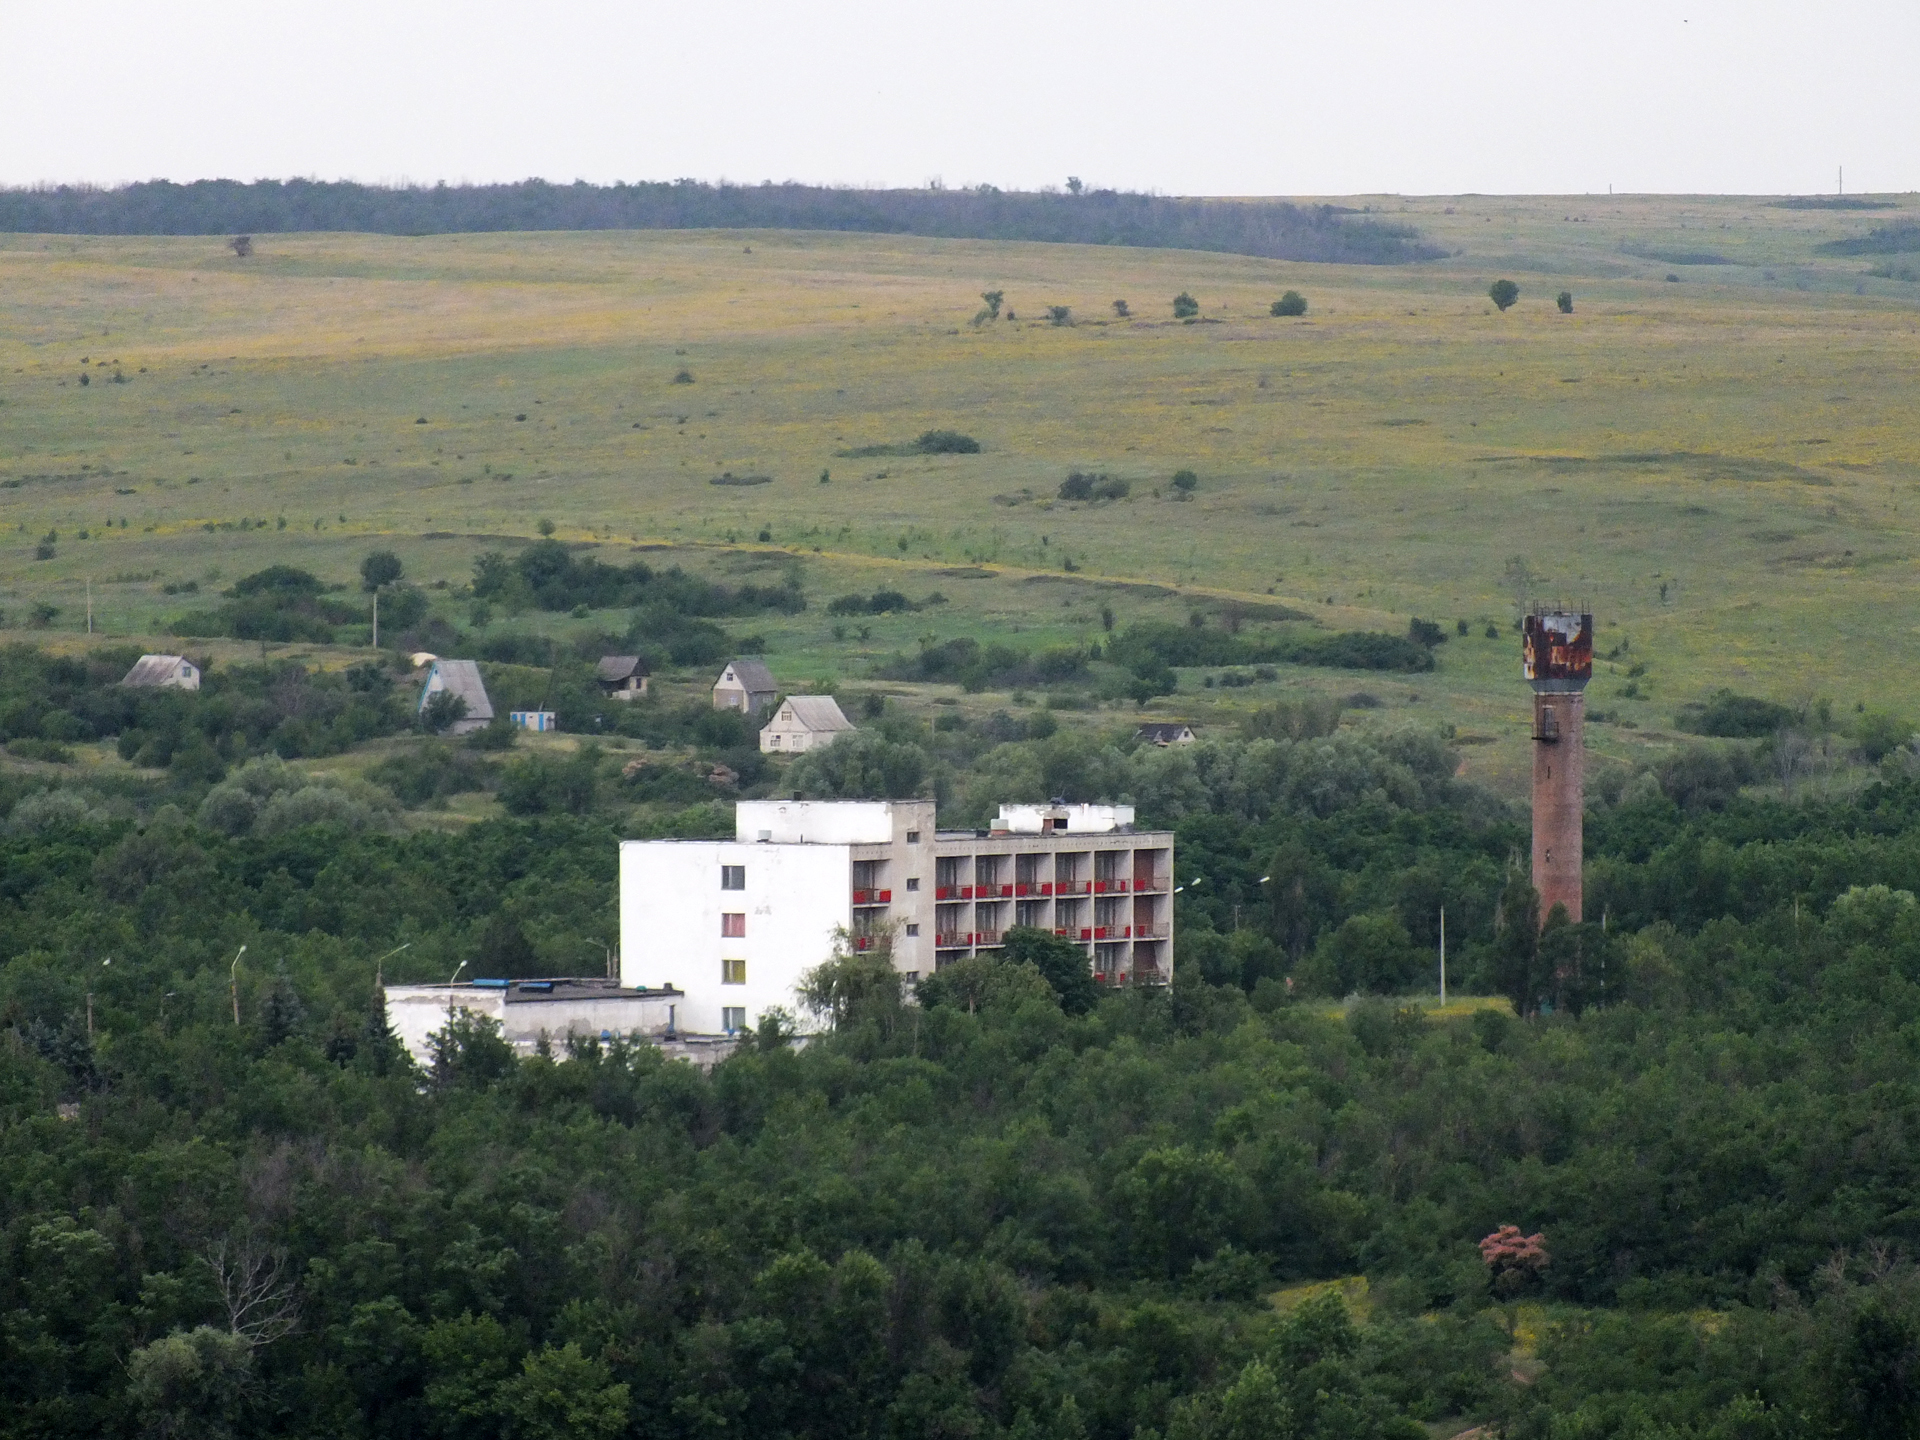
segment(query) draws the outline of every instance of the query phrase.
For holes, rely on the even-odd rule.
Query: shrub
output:
[[[1187,319],[1199,315],[1200,305],[1189,293],[1183,291],[1175,297],[1172,303],[1172,313],[1176,319]]]
[[[1441,625],[1437,622],[1425,620],[1416,617],[1410,620],[1409,625],[1408,638],[1426,647],[1431,648],[1447,641],[1447,637]]]
[[[1129,304],[1125,299],[1117,299],[1112,302],[1112,307],[1116,318],[1129,319],[1131,314]]]
[[[1189,494],[1196,490],[1198,485],[1198,476],[1192,469],[1183,469],[1175,472],[1171,480],[1171,485],[1177,491],[1183,494]]]
[[[1864,714],[1857,723],[1855,738],[1865,758],[1876,763],[1907,744],[1914,737],[1914,726],[1887,712],[1874,711]]]
[[[57,741],[52,739],[21,738],[9,742],[7,748],[10,753],[23,759],[56,764],[73,764],[75,757],[73,751]]]
[[[1059,498],[1072,501],[1088,501],[1125,498],[1130,492],[1130,481],[1103,473],[1072,471],[1058,489]]]
[[[1067,326],[1071,324],[1071,310],[1070,306],[1057,305],[1047,307],[1047,314],[1050,324],[1057,326]]]
[[[1796,716],[1789,707],[1757,697],[1739,695],[1723,687],[1706,701],[1682,704],[1676,717],[1676,727],[1692,733],[1722,738],[1758,738],[1770,735],[1792,723]]]
[[[925,751],[915,744],[892,742],[877,730],[861,730],[802,756],[789,770],[784,783],[796,792],[812,798],[862,799],[917,795],[929,765]]]
[[[931,429],[922,433],[913,443],[912,449],[919,454],[978,454],[981,449],[979,442],[972,437],[951,429]]]
[[[1488,293],[1489,297],[1500,311],[1504,312],[1516,302],[1520,294],[1518,286],[1510,280],[1502,279],[1494,282],[1490,287]]]
[[[492,766],[467,749],[452,749],[441,744],[423,744],[409,751],[394,754],[368,770],[366,778],[390,791],[399,801],[410,807],[417,807],[454,794],[486,789],[494,773]],[[511,735],[513,727],[503,716],[497,724]],[[476,736],[487,735],[494,726],[474,732]]]
[[[261,836],[272,836],[311,826],[320,825],[352,831],[374,828],[378,818],[370,807],[334,786],[311,785],[304,788],[276,794],[261,807],[254,828]]]
[[[672,380],[674,385],[690,385],[694,383],[694,378],[690,370],[683,368],[676,372]]]
[[[598,753],[588,747],[568,759],[546,754],[529,755],[508,764],[503,773],[499,793],[502,804],[511,814],[524,815],[564,813],[583,815],[592,808],[597,786]]]
[[[1556,297],[1556,304],[1560,313],[1565,314],[1572,314],[1574,308],[1572,291],[1562,290]]]
[[[442,690],[431,695],[419,712],[418,722],[421,729],[434,734],[445,732],[467,714],[467,703],[464,698],[450,691]]]
[[[899,591],[882,589],[869,596],[851,594],[838,597],[827,605],[828,615],[843,616],[870,614],[875,615],[912,612],[923,608]]]
[[[1270,314],[1276,317],[1297,317],[1306,315],[1308,307],[1306,299],[1298,291],[1288,290],[1272,304]]]

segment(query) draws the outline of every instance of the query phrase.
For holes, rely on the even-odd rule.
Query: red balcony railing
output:
[[[1136,925],[1132,927],[1132,937],[1137,940],[1163,940],[1168,938],[1170,933],[1170,927],[1164,924],[1150,925]]]
[[[1004,942],[1002,931],[989,931],[975,932],[973,939],[975,946],[1001,946]]]
[[[1053,885],[1052,893],[1058,896],[1064,896],[1085,895],[1089,893],[1089,882],[1073,881],[1058,881]]]
[[[891,889],[854,889],[852,893],[852,903],[857,906],[886,905],[891,903]]]
[[[1132,888],[1134,892],[1163,892],[1169,887],[1166,877],[1160,876],[1136,874],[1132,882]]]
[[[853,936],[852,944],[855,951],[860,952],[870,951],[874,946],[876,937],[870,936]]]
[[[936,933],[936,947],[946,949],[967,947],[971,942],[971,934],[964,932]]]
[[[1124,879],[1106,879],[1093,881],[1093,893],[1100,894],[1125,893],[1129,890],[1129,882]]]
[[[1105,925],[1082,931],[1082,939],[1091,938],[1097,941],[1116,941],[1131,938],[1134,927],[1122,925]]]

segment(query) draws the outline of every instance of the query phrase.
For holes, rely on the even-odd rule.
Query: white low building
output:
[[[831,743],[841,735],[857,728],[845,715],[832,696],[791,696],[781,703],[768,724],[760,732],[759,743],[761,752],[775,754],[800,754]]]
[[[754,1027],[769,1009],[785,1010],[809,1027],[796,990],[805,973],[830,958],[840,935],[858,952],[890,942],[894,966],[911,982],[965,956],[996,953],[1013,925],[1046,929],[1083,947],[1095,977],[1106,984],[1165,984],[1171,980],[1173,835],[1134,831],[1131,806],[1006,805],[990,830],[936,831],[933,801],[762,801],[736,805],[736,835],[731,841],[626,841],[620,848],[620,927],[623,982],[662,985],[684,993],[677,1022],[687,1032],[730,1033]]]
[[[568,1037],[627,1038],[637,1036],[655,1043],[677,1033],[682,994],[669,987],[627,986],[615,981],[590,978],[547,978],[516,980],[479,980],[454,984],[398,985],[384,987],[389,1026],[421,1068],[432,1066],[431,1035],[445,1030],[456,1010],[492,1019],[517,1053],[532,1054],[544,1039],[556,1054],[564,1053]]]

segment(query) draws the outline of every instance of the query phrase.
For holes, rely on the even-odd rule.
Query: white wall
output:
[[[894,804],[888,801],[791,801],[763,800],[736,803],[736,841],[752,843],[764,837],[774,843],[887,844],[894,838]],[[924,826],[929,833],[933,827],[930,820]]]
[[[621,844],[620,885],[621,974],[624,985],[671,985],[685,993],[676,1013],[679,1030],[712,1034],[722,1031],[722,1007],[743,1007],[749,1027],[775,1005],[793,1012],[804,1030],[813,1024],[793,992],[801,974],[830,958],[835,928],[851,923],[851,852],[846,844],[777,845],[734,842],[627,841]],[[745,891],[722,891],[721,866],[742,865],[747,873]],[[720,916],[728,911],[747,915],[744,938],[722,938]],[[748,963],[745,985],[722,984],[722,960],[743,959]]]
[[[505,991],[433,985],[388,987],[385,993],[390,1026],[417,1063],[424,1068],[432,1062],[426,1039],[447,1026],[449,997],[456,1008],[500,1022],[502,1036],[522,1054],[533,1053],[544,1032],[557,1054],[563,1052],[567,1036],[630,1035],[636,1031],[649,1037],[665,1030],[679,1002],[676,998],[596,997],[584,995],[556,1000],[521,1000],[508,1004]]]
[[[390,1027],[417,1064],[425,1068],[432,1062],[426,1039],[433,1033],[445,1029],[449,1021],[449,1003],[461,1010],[501,1021],[506,1008],[504,991],[455,991],[442,986],[393,986],[385,990],[387,1013]]]
[[[1123,826],[1133,825],[1135,816],[1134,807],[1119,805],[1081,804],[1062,806],[1031,804],[1002,804],[994,828],[1016,834],[1038,834],[1043,832],[1043,818],[1056,818],[1065,821],[1065,831],[1070,834],[1109,833]]]

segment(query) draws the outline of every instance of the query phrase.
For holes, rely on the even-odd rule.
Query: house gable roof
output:
[[[600,659],[597,669],[597,677],[601,682],[616,683],[630,678],[650,676],[650,670],[643,658],[638,656],[605,656]]]
[[[1157,723],[1142,724],[1136,732],[1139,738],[1156,743],[1173,743],[1193,736],[1191,729],[1185,722]]]
[[[749,693],[775,693],[778,687],[768,667],[762,661],[747,659],[737,659],[729,662],[723,670],[720,683],[724,681],[726,673],[730,670],[739,686]]]
[[[147,654],[140,657],[120,683],[132,687],[155,687],[171,685],[181,676],[181,667],[189,663],[183,657],[175,655]]]
[[[857,727],[844,715],[833,696],[789,696],[782,706],[782,714],[791,709],[795,723],[807,730],[818,733],[840,731],[851,731]]]
[[[418,704],[422,710],[433,692],[432,677],[437,674],[442,682],[440,688],[458,696],[466,702],[465,720],[491,721],[494,717],[494,712],[476,662],[470,660],[440,659],[435,661]]]

